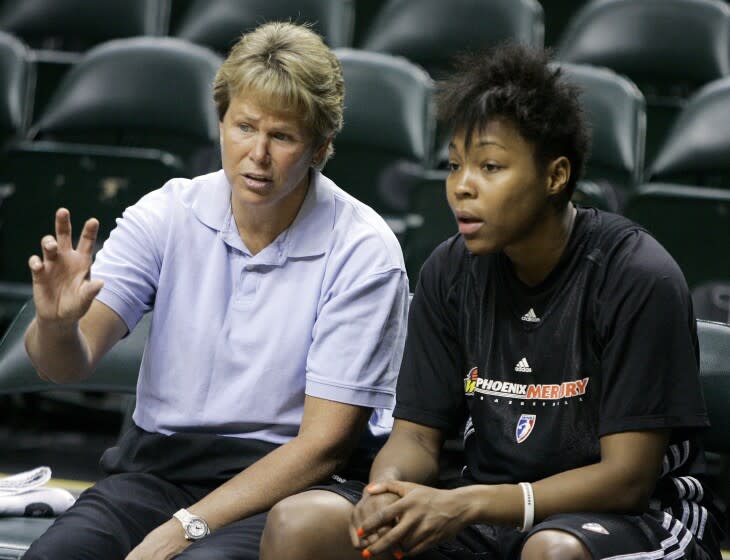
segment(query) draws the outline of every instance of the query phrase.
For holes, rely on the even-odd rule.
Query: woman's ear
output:
[[[315,150],[311,162],[312,166],[317,168],[321,167],[323,161],[325,160],[328,149],[332,141],[332,137],[328,135],[323,141]]]
[[[570,178],[571,170],[570,162],[565,156],[561,156],[549,163],[547,170],[547,193],[550,197],[556,195],[563,191],[567,186]]]

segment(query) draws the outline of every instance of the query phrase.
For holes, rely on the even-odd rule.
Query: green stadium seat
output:
[[[336,49],[335,52],[343,66],[346,93],[345,98],[344,128],[335,140],[335,155],[327,164],[324,172],[342,188],[384,215],[398,215],[407,211],[407,181],[429,166],[432,149],[435,122],[432,80],[424,71],[404,58],[385,54],[353,49]]]
[[[369,32],[372,25],[381,10],[388,0],[355,0],[355,16],[353,38],[353,47],[360,48],[364,39]]]
[[[678,183],[730,189],[730,107],[730,77],[717,80],[707,85],[690,98],[669,132],[649,170],[650,179],[654,181]]]
[[[23,137],[29,124],[32,101],[32,89],[35,75],[30,52],[23,43],[11,35],[0,31],[0,161],[4,160],[7,152],[7,144]],[[28,289],[23,287],[4,283],[0,285],[0,336],[5,330],[28,296]],[[13,186],[0,180],[0,209],[13,192]]]
[[[30,119],[32,99],[32,91],[35,75],[30,51],[23,43],[11,35],[0,31],[0,150],[7,141],[24,135]]]
[[[690,289],[710,281],[730,282],[730,196],[730,190],[705,188],[694,186],[652,183],[640,186],[628,201],[623,213],[629,218],[643,226],[662,244],[678,263],[684,274]]]
[[[615,211],[623,204],[629,192],[639,185],[643,179],[646,123],[645,99],[633,82],[609,69],[582,64],[561,63],[557,64],[564,73],[566,80],[578,86],[582,91],[580,99],[586,115],[591,134],[591,149],[585,171],[585,178],[606,192],[603,197],[606,202],[598,205],[605,209]],[[614,201],[610,200],[610,189],[615,192]]]
[[[207,171],[219,168],[219,160],[200,162],[202,151],[209,159],[211,149],[218,149],[218,120],[212,97],[211,83],[223,59],[206,48],[176,38],[142,37],[109,41],[87,52],[65,77],[42,114],[38,115],[31,129],[32,139],[81,144],[151,148],[164,150],[183,159],[191,174],[200,171]]]
[[[83,52],[93,46],[112,39],[142,35],[159,35],[163,33],[169,8],[168,0],[106,0],[102,2],[95,0],[4,0],[0,4],[0,29],[13,34],[20,38],[33,49]]]
[[[572,19],[583,5],[591,0],[539,0],[544,12],[545,34],[545,46],[552,47],[557,45],[562,35]]]
[[[702,383],[704,396],[712,428],[706,431],[703,438],[708,457],[708,466],[709,482],[726,504],[730,501],[730,432],[730,325],[721,323],[698,320],[698,336],[700,348],[700,376]],[[726,548],[730,542],[725,541]],[[726,530],[730,529],[726,524]]]
[[[563,35],[556,52],[556,58],[561,61],[605,66],[627,76],[637,85],[647,99],[647,161],[651,161],[666,132],[687,98],[704,84],[730,74],[730,7],[722,0],[596,0],[585,5],[572,20]]]
[[[453,56],[466,49],[477,49],[511,40],[537,46],[543,46],[543,13],[540,4],[535,0],[439,0],[389,0],[380,10],[359,47],[367,50],[403,56],[425,68],[435,78],[441,78],[449,69]]]
[[[36,373],[26,353],[24,345],[24,333],[36,312],[31,299],[21,310],[0,342],[0,395],[43,394],[52,396],[59,393],[77,395],[79,404],[83,404],[83,394],[90,392],[94,393],[101,392],[125,395],[127,401],[120,415],[127,411],[135,393],[138,373],[147,336],[152,318],[151,314],[144,317],[132,333],[116,345],[100,362],[95,373],[84,381],[77,383],[58,385],[43,381]],[[0,517],[0,559],[19,559],[31,543],[45,531],[53,520],[48,518]],[[53,469],[53,457],[46,457],[47,463]],[[122,430],[132,420],[128,418],[122,425]],[[93,409],[86,413],[93,420]]]
[[[295,2],[273,2],[269,0],[191,0],[169,34],[210,48],[225,55],[242,34],[251,30],[266,21],[291,21],[299,23],[312,23],[315,31],[321,35],[330,47],[347,47],[351,45],[354,20],[353,0],[299,0]]]
[[[31,47],[37,71],[37,80],[34,93],[34,111],[38,115],[48,102],[53,92],[69,69],[81,58],[81,53],[98,44],[112,39],[145,35],[161,35],[165,32],[170,0],[107,0],[103,2],[96,0],[4,0],[0,5],[0,29],[16,36]]]
[[[380,10],[359,46],[360,49],[401,56],[422,67],[435,79],[441,79],[449,72],[455,55],[465,50],[476,50],[508,41],[514,41],[541,47],[543,43],[543,11],[537,0],[411,0],[388,0]],[[438,126],[434,145],[436,165],[445,168],[449,132]]]

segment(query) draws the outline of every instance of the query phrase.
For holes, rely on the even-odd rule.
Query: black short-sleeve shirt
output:
[[[600,461],[599,437],[615,432],[670,428],[672,435],[662,474],[669,483],[657,486],[656,500],[676,502],[679,491],[672,479],[696,475],[704,468],[703,455],[696,438],[697,429],[708,425],[698,374],[698,346],[695,320],[686,282],[674,259],[646,232],[621,216],[579,207],[572,236],[558,265],[540,285],[530,288],[518,279],[504,253],[477,256],[468,252],[459,234],[440,245],[424,265],[411,307],[407,342],[398,383],[395,417],[449,431],[464,421],[465,480],[478,483],[512,483],[535,480]]]

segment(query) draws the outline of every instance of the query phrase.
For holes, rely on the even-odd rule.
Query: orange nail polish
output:
[[[405,557],[404,556],[403,552],[396,550],[393,554],[393,555],[396,559],[397,560],[401,560]]]
[[[365,534],[364,529],[361,527],[357,529],[356,533],[358,537],[362,538]]]
[[[361,554],[363,558],[367,559],[371,557],[371,553],[368,549],[364,549]]]

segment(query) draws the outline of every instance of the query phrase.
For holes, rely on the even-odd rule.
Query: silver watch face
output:
[[[199,518],[194,518],[187,524],[186,528],[187,537],[194,540],[202,538],[208,534],[208,527],[206,523],[203,519]]]

